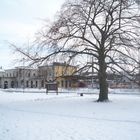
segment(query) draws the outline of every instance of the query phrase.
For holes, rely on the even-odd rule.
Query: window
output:
[[[28,73],[28,77],[30,77],[30,73]]]
[[[29,85],[29,81],[26,81],[26,86],[28,89]]]
[[[72,85],[71,81],[69,81],[69,87],[73,86]]]
[[[8,81],[4,81],[4,89],[8,88]]]
[[[18,87],[18,80],[16,83],[16,87]]]
[[[65,88],[69,87],[68,86],[68,81],[65,81]]]
[[[31,88],[33,88],[33,81],[31,81]]]
[[[11,88],[14,88],[14,81],[11,81]]]
[[[36,81],[36,88],[38,85],[38,81]]]
[[[22,79],[21,81],[21,85],[23,85],[24,81]]]
[[[42,80],[41,83],[41,87],[44,87],[44,80]]]
[[[24,84],[24,80],[19,81],[21,82],[21,86],[23,89],[25,85]]]
[[[61,83],[61,87],[64,87],[64,81],[62,79]]]

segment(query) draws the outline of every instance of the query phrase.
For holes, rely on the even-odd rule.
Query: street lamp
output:
[[[139,76],[140,74],[140,46],[138,49],[138,56],[139,68]]]
[[[25,58],[22,59],[23,63],[23,64],[22,68],[23,66],[22,73],[23,81],[22,85],[23,89],[23,93],[24,93],[25,83],[25,77],[24,68],[25,62]]]
[[[94,80],[93,75],[94,77],[94,65],[93,56],[92,59],[92,87],[93,89],[93,84]]]

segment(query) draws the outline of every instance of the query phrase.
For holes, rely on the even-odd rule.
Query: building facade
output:
[[[0,88],[6,89],[7,88],[46,88],[46,84],[48,83],[52,83],[54,82],[58,84],[58,87],[63,88],[69,88],[84,87],[99,88],[98,77],[97,72],[96,74],[90,73],[77,74],[76,71],[77,71],[77,67],[63,63],[62,63],[55,62],[50,65],[45,65],[41,66],[36,69],[35,68],[21,67],[17,67],[13,69],[10,69],[4,70],[0,67]],[[112,74],[110,73],[107,78],[108,84],[110,88],[131,88],[140,86],[140,76],[139,74],[135,76],[135,83],[130,80],[123,75]]]
[[[17,67],[13,69],[8,69],[4,71],[2,69],[0,72],[0,88],[5,88],[3,89],[10,88],[44,88],[46,87],[46,83],[51,82],[56,82],[58,83],[58,87],[68,88],[71,87],[76,86],[76,80],[72,78],[75,76],[71,76],[77,69],[76,67],[71,65],[67,65],[66,63],[59,63],[55,62],[50,65],[42,66],[41,66],[36,69],[32,68],[24,67]]]
[[[1,88],[5,88],[3,89],[10,88],[32,88],[37,87],[35,88],[39,87],[38,71],[38,69],[33,69],[25,67],[18,67],[14,69],[10,69],[6,70],[2,73],[1,72],[0,78]]]
[[[65,88],[69,88],[77,86],[76,83],[77,82],[79,82],[74,80],[76,79],[73,79],[74,75],[75,71],[76,73],[77,68],[75,66],[69,65],[65,63],[61,63],[55,62],[50,65],[43,66],[39,67],[40,78],[44,81],[47,82],[56,82],[58,83],[58,87]]]

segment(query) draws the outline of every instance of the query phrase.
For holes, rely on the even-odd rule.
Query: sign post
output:
[[[53,90],[56,91],[57,96],[58,94],[58,84],[56,83],[46,83],[46,93],[47,95],[49,90]]]

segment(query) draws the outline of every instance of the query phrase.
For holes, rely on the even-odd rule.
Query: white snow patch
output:
[[[105,103],[101,103],[93,102],[98,98],[98,94],[86,95],[82,97],[77,94],[77,92],[70,93],[62,93],[56,96],[54,92],[47,95],[43,92],[38,93],[8,92],[0,91],[0,140],[125,140],[139,140],[140,138],[140,101],[140,95],[136,94],[127,96],[122,94],[108,94],[111,102]]]

